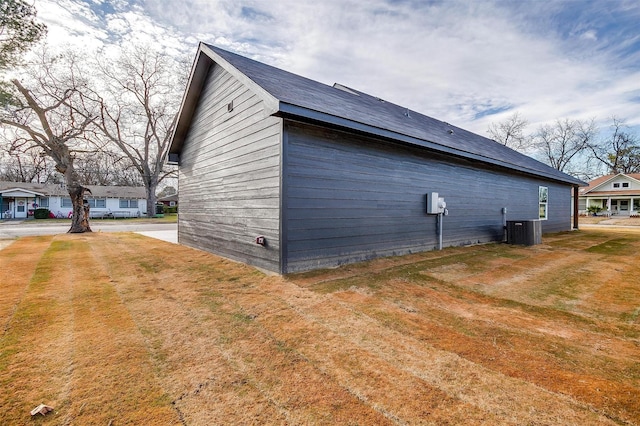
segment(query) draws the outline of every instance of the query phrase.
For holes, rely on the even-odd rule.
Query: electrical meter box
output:
[[[439,197],[439,193],[434,192],[426,194],[426,214],[444,214],[446,209],[446,203],[442,197]]]

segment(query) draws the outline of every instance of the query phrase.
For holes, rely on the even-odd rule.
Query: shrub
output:
[[[598,206],[592,205],[587,208],[587,211],[595,216],[598,213],[603,210],[603,208]]]
[[[178,209],[178,206],[165,206],[164,208],[164,212],[168,214],[173,214],[177,213]]]
[[[46,208],[39,208],[34,210],[34,218],[37,219],[45,219],[49,218],[50,211]]]

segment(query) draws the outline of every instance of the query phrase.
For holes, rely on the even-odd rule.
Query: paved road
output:
[[[177,223],[171,223],[127,222],[126,220],[105,221],[91,221],[91,227],[94,232],[136,232],[150,237],[168,241],[173,243],[177,243]],[[29,220],[27,221],[8,221],[0,222],[0,240],[13,239],[17,237],[43,235],[48,235],[66,233],[69,228],[68,224],[37,222]]]
[[[628,230],[634,232],[640,232],[640,226],[636,225],[624,225],[592,224],[582,224],[578,226],[581,229],[609,229]]]

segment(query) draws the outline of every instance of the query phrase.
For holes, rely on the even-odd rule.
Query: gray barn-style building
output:
[[[392,255],[431,250],[438,247],[438,215],[426,214],[426,194],[436,192],[447,202],[448,216],[443,217],[443,246],[453,246],[503,240],[505,207],[507,220],[542,219],[542,232],[567,231],[577,226],[577,216],[572,223],[572,189],[577,201],[577,188],[584,183],[491,140],[408,109],[338,84],[331,87],[201,42],[198,49],[171,146],[169,161],[179,164],[179,242],[278,273],[290,273]]]

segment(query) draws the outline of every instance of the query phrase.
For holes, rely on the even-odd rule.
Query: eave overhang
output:
[[[587,183],[567,175],[567,179],[548,175],[540,171],[516,165],[506,162],[446,146],[437,143],[396,132],[328,114],[291,104],[280,102],[279,109],[274,115],[284,118],[296,119],[302,121],[308,121],[312,123],[320,123],[342,129],[362,133],[392,141],[425,148],[440,153],[465,159],[472,160],[534,176],[543,178],[547,180],[569,184],[575,187],[588,185]]]

